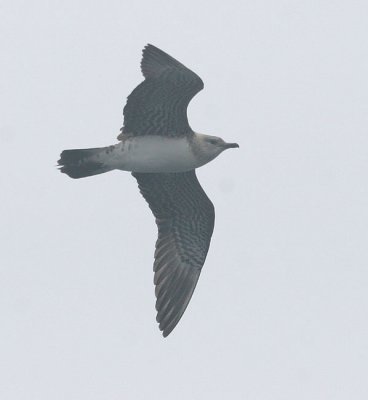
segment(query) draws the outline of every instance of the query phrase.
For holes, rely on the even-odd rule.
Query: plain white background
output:
[[[0,390],[1,400],[244,399],[255,400],[368,399],[367,247],[368,69],[368,7],[366,1],[159,1],[0,1],[0,141],[1,145]],[[123,121],[122,112],[127,94],[142,80],[139,68],[142,47],[147,43],[155,44],[201,75],[206,87],[190,104],[189,117],[193,129],[240,143],[240,150],[230,150],[197,172],[200,180],[216,208],[216,225],[211,248],[195,294],[182,320],[168,339],[162,339],[155,321],[152,263],[156,229],[154,220],[129,173],[115,172],[83,180],[72,180],[56,171],[55,164],[62,149],[102,146],[114,143]]]

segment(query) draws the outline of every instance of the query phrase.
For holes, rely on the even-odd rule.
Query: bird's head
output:
[[[218,156],[221,152],[227,149],[232,148],[237,148],[240,146],[236,143],[229,143],[225,142],[222,138],[214,136],[201,134],[196,133],[200,143],[200,147],[203,153],[207,155],[211,160]]]

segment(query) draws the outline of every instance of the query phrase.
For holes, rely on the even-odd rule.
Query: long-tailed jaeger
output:
[[[211,161],[226,149],[240,147],[235,143],[227,143],[221,138],[194,132],[189,125],[187,117],[187,108],[190,101],[204,86],[200,77],[169,55],[149,43],[144,49],[141,64],[141,70],[145,80],[136,87],[128,97],[124,110],[124,125],[118,137],[119,142],[115,145],[99,148],[64,150],[61,154],[58,164],[61,172],[73,178],[81,178],[103,173],[116,169],[131,172],[138,182],[139,189],[154,214],[158,228],[158,236],[154,258],[154,279],[156,299],[157,320],[164,337],[170,334],[181,318],[191,298],[207,255],[214,226],[215,213],[213,205],[197,180],[195,169]]]

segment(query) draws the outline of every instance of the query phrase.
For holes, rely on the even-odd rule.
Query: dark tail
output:
[[[81,149],[65,150],[62,152],[58,161],[59,168],[62,173],[66,173],[70,177],[76,179],[95,175],[107,172],[113,169],[105,164],[103,155],[106,155],[106,148],[92,148],[90,149]]]

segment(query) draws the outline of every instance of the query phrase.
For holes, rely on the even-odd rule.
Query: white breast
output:
[[[140,172],[184,172],[196,168],[200,165],[191,148],[190,144],[186,138],[170,138],[159,136],[138,136],[123,141],[114,146],[114,150],[110,153],[110,157],[106,162],[113,168],[127,171]]]

